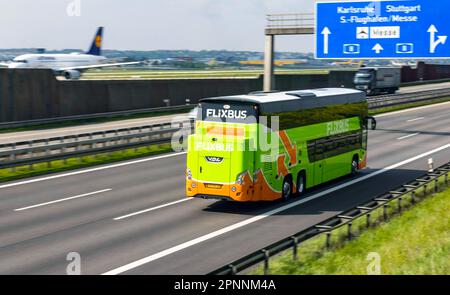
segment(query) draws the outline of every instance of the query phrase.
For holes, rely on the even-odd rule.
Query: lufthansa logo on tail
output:
[[[97,47],[101,47],[101,44],[102,40],[101,36],[97,36],[95,42],[95,43]]]

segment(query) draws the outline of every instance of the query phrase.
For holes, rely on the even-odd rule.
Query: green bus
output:
[[[186,175],[186,193],[188,197],[228,200],[244,202],[253,201],[270,201],[302,195],[305,190],[346,175],[355,174],[367,166],[368,106],[365,93],[354,89],[336,88],[322,89],[267,93],[259,92],[234,96],[207,98],[200,100],[195,125],[195,133],[189,136]]]

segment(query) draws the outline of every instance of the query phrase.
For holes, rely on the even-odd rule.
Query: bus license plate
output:
[[[218,184],[206,184],[206,186],[205,184],[206,188],[215,189],[221,189],[222,187],[222,185]]]

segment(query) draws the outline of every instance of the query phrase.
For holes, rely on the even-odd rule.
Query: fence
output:
[[[17,167],[27,165],[32,169],[34,164],[47,162],[50,167],[52,161],[73,158],[110,152],[132,148],[167,143],[171,142],[174,132],[190,132],[193,125],[191,122],[186,121],[184,122],[159,124],[98,132],[36,140],[26,141],[0,145],[0,169]]]
[[[293,253],[293,260],[298,260],[298,248],[300,244],[320,235],[325,235],[325,249],[329,250],[332,246],[331,238],[333,233],[342,228],[347,227],[346,239],[351,240],[355,235],[353,229],[354,223],[365,217],[365,228],[370,228],[374,223],[373,216],[376,210],[381,210],[381,221],[387,221],[392,214],[389,214],[389,209],[394,201],[396,204],[394,213],[400,213],[404,208],[406,198],[409,198],[411,204],[415,204],[419,199],[419,191],[423,197],[429,195],[431,192],[436,193],[443,187],[449,187],[449,182],[448,178],[450,171],[450,161],[449,163],[431,171],[416,180],[401,186],[394,190],[380,196],[372,200],[320,223],[253,253],[243,258],[237,260],[210,273],[210,275],[234,275],[260,263],[264,263],[264,274],[269,274],[270,270],[270,258],[284,251],[291,249]],[[443,183],[439,182],[443,177]],[[432,187],[431,191],[428,189]]]

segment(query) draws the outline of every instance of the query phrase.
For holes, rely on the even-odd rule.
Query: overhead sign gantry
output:
[[[265,51],[264,74],[264,91],[270,91],[275,89],[274,75],[275,43],[275,35],[309,35],[314,34],[314,21],[313,14],[272,14],[267,16],[267,21],[268,23],[265,32]]]

